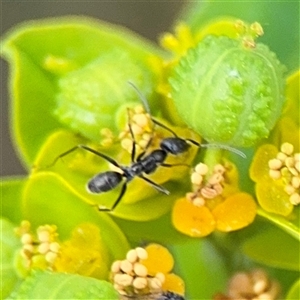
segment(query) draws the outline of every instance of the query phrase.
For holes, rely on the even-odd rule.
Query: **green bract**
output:
[[[113,49],[112,51],[102,54],[101,56],[84,67],[69,73],[59,80],[59,92],[57,98],[57,107],[54,114],[65,124],[73,130],[94,141],[99,141],[101,128],[108,128],[118,134],[119,117],[126,117],[126,108],[130,106],[130,101],[139,101],[136,93],[128,83],[129,80],[139,87],[148,98],[153,90],[155,79],[146,60],[144,61],[135,56],[135,53],[129,53],[123,49]],[[122,72],[120,72],[120,66],[122,66]]]
[[[34,274],[26,279],[7,299],[100,299],[98,300],[105,299],[117,300],[118,296],[112,285],[106,281],[102,281],[92,278],[78,275],[58,273],[42,272],[34,272]]]
[[[14,267],[15,254],[21,245],[20,241],[14,234],[14,225],[5,219],[1,219],[0,221],[1,239],[0,237],[1,253],[1,262],[0,266],[1,272],[1,299],[6,297],[17,283],[19,279],[20,280]]]
[[[179,112],[186,122],[204,138],[210,142],[214,142],[236,146],[251,146],[260,139],[267,137],[280,115],[284,101],[283,94],[284,83],[283,76],[283,67],[272,52],[264,45],[258,43],[255,48],[246,48],[240,41],[224,37],[208,36],[193,49],[189,50],[186,56],[182,58],[175,68],[170,80],[173,98]]]

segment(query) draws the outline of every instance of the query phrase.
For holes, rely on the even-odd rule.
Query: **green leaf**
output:
[[[187,299],[201,299],[205,300],[210,299],[219,291],[223,291],[225,288],[227,280],[228,279],[223,258],[211,242],[207,239],[190,239],[190,241],[185,243],[179,244],[171,247],[176,263],[175,268],[175,273],[180,275],[185,280]]]
[[[14,225],[5,219],[0,219],[1,245],[1,266],[0,264],[1,270],[1,299],[6,298],[17,283],[18,283],[19,279],[15,270],[14,266],[15,254],[18,249],[20,249],[21,245],[20,241],[14,233]]]
[[[122,90],[130,91],[132,97],[136,97],[126,81],[131,80],[140,86],[147,96],[151,93],[155,78],[154,71],[151,70],[151,60],[156,56],[161,56],[162,52],[145,40],[124,28],[82,17],[62,17],[25,23],[8,33],[2,45],[2,54],[12,65],[11,82],[13,131],[23,159],[28,164],[32,163],[46,136],[54,130],[62,126],[54,116],[54,112],[59,106],[64,112],[59,113],[60,119],[69,126],[83,133],[91,120],[88,115],[98,111],[97,106],[101,103],[108,103],[119,106],[122,101],[128,101]],[[79,103],[79,98],[72,104],[72,99],[68,98],[71,87],[66,86],[73,77],[73,94],[75,91],[79,81],[84,75],[85,87],[89,86],[90,97],[88,103]],[[111,54],[110,63],[102,65],[102,75],[97,77],[94,82],[90,85],[91,74],[85,75],[79,71],[84,69],[90,63]],[[135,67],[136,72],[131,73],[131,68],[124,70],[127,66],[118,65],[117,61],[124,63],[124,57],[130,58]],[[83,114],[77,115],[78,109],[71,110],[73,104],[81,106]],[[80,76],[73,76],[70,72],[80,72]],[[68,119],[66,112],[67,107],[72,116]],[[82,131],[80,126],[83,122],[85,126]],[[56,99],[60,93],[59,105]],[[100,119],[96,112],[93,117]],[[101,126],[95,124],[100,132]],[[63,105],[68,105],[63,109]]]
[[[299,241],[300,241],[300,208],[296,207],[290,216],[290,218],[284,218],[284,217],[269,213],[261,209],[258,209],[258,215],[259,215],[275,225]]]
[[[97,300],[101,299],[106,300],[108,299],[115,300],[119,299],[117,293],[111,284],[105,281],[101,281],[93,278],[75,275],[59,273],[41,272],[34,272],[34,274],[26,279],[17,290],[12,293],[8,299],[93,299]]]
[[[262,227],[260,232],[256,235],[247,239],[242,246],[243,252],[255,261],[272,267],[285,269],[299,271],[300,260],[299,253],[300,243],[292,237],[276,227],[270,226],[264,228]]]
[[[170,214],[166,214],[161,217],[157,219],[145,222],[138,222],[130,221],[118,218],[114,218],[115,221],[123,231],[131,242],[138,244],[140,243],[141,237],[148,242],[153,241],[158,242],[164,244],[179,243],[183,243],[189,241],[190,239],[189,237],[179,232],[173,227]]]
[[[263,26],[265,33],[259,40],[259,41],[268,45],[278,56],[280,61],[286,65],[290,71],[295,70],[299,67],[299,47],[300,43],[299,38],[299,3],[296,1],[285,1],[285,2],[270,0],[264,1],[230,0],[222,3],[222,6],[219,1],[213,0],[208,1],[200,1],[192,2],[188,8],[182,13],[182,18],[192,27],[193,31],[198,31],[210,22],[221,17],[232,17],[246,21],[250,23],[258,21]]]
[[[61,178],[53,173],[45,172],[41,172],[32,176],[25,187],[22,206],[25,218],[31,221],[33,227],[46,224],[54,224],[58,227],[58,231],[60,238],[64,239],[68,238],[72,230],[79,224],[87,222],[93,223],[99,227],[101,237],[103,241],[103,245],[107,248],[110,254],[110,260],[106,265],[110,265],[111,262],[124,256],[129,247],[127,240],[119,228],[106,213],[99,213],[96,208],[91,206],[81,200],[76,193],[71,193],[69,189]]]
[[[285,300],[293,300],[300,299],[300,279],[298,279],[293,285],[290,289],[288,293],[285,298]]]
[[[0,193],[2,198],[1,205],[1,216],[7,218],[13,222],[18,223],[22,220],[21,203],[21,196],[24,184],[25,184],[25,179],[12,177],[8,177],[6,178],[1,178]]]

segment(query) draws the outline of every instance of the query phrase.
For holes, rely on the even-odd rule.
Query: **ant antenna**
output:
[[[128,81],[128,85],[129,84],[133,87],[143,103],[144,106],[148,114],[151,116],[150,108],[147,100],[145,97],[136,86],[135,84],[130,81]]]
[[[243,158],[247,158],[247,156],[241,151],[233,147],[227,145],[217,144],[200,144],[191,139],[185,139],[188,141],[192,143],[197,146],[205,148],[218,148],[222,149],[227,150],[240,156]]]
[[[246,159],[247,157],[243,152],[233,147],[225,145],[217,144],[201,144],[201,147],[212,148],[220,148],[226,150],[227,150],[240,156],[241,156],[241,157]]]

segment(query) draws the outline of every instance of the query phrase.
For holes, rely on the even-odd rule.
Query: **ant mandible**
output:
[[[207,147],[191,139],[183,139],[177,136],[175,132],[152,117],[150,111],[147,100],[144,97],[133,83],[129,82],[129,83],[136,91],[143,103],[145,108],[153,123],[169,131],[174,136],[163,139],[160,143],[160,148],[153,151],[146,155],[146,152],[151,143],[151,137],[147,144],[144,151],[136,157],[136,143],[130,122],[127,123],[132,140],[131,163],[129,166],[123,166],[110,157],[87,146],[80,144],[59,155],[50,166],[52,166],[61,158],[80,148],[101,157],[122,171],[122,173],[115,171],[107,171],[97,174],[88,181],[87,185],[87,189],[90,193],[94,193],[98,194],[103,192],[107,192],[112,190],[116,187],[125,179],[118,197],[110,208],[99,206],[99,211],[113,211],[120,202],[126,191],[128,183],[136,177],[139,177],[148,183],[157,190],[162,193],[168,195],[171,193],[166,189],[143,175],[154,173],[159,166],[167,167],[187,165],[183,164],[177,164],[173,165],[164,163],[169,154],[176,155],[186,152],[190,146],[189,142],[199,147]],[[228,146],[216,145],[209,145],[223,148],[231,150],[241,155],[239,151]]]

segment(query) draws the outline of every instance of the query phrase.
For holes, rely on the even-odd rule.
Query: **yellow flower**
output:
[[[174,260],[170,252],[164,247],[158,244],[153,243],[145,247],[146,248],[138,247],[127,252],[126,259],[115,261],[111,267],[111,279],[115,288],[119,293],[121,295],[131,296],[138,295],[140,296],[145,295],[157,294],[169,291],[182,295],[184,294],[184,282],[180,277],[173,273],[171,273],[174,265]]]
[[[172,220],[175,227],[178,231],[193,237],[204,237],[216,230],[224,232],[228,232],[240,229],[252,223],[256,214],[256,205],[254,200],[251,195],[239,191],[237,171],[233,164],[227,162],[222,165],[219,164],[214,167],[212,172],[209,172],[209,168],[205,165],[201,163],[195,167],[195,172],[191,175],[191,180],[193,184],[193,192],[187,193],[186,197],[179,199],[175,204],[172,213]]]
[[[79,274],[85,276],[101,279],[106,279],[108,275],[108,260],[109,260],[107,251],[104,249],[99,228],[91,223],[84,223],[79,225],[72,231],[72,235],[70,239],[61,244],[60,254],[55,261],[53,271]]]
[[[286,95],[287,103],[286,108],[281,118],[276,126],[270,140],[271,144],[265,144],[258,148],[253,159],[250,170],[250,177],[256,184],[256,195],[259,203],[263,209],[269,212],[287,216],[293,211],[294,205],[300,204],[300,191],[299,142],[300,133],[299,126],[299,71],[298,71],[288,78],[287,83]]]

